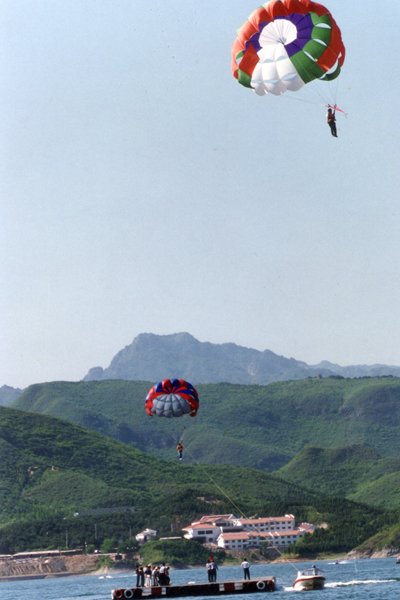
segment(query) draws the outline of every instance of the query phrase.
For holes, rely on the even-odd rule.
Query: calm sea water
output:
[[[293,566],[288,564],[268,565],[251,566],[251,576],[258,577],[275,574],[280,590],[271,594],[260,593],[248,595],[236,595],[231,597],[238,600],[249,599],[260,600],[285,598],[289,600],[293,594],[311,595],[312,600],[393,600],[400,599],[400,565],[396,565],[395,558],[374,560],[342,561],[337,565],[332,561],[318,561],[313,564],[323,569],[326,577],[326,584],[324,590],[307,592],[294,592],[292,586],[297,570],[309,567],[312,563],[297,563]],[[126,574],[114,575],[110,578],[102,579],[97,576],[87,576],[8,582],[0,582],[0,600],[96,600],[111,599],[111,589],[133,587],[136,580],[135,575]],[[192,569],[181,571],[171,571],[172,584],[181,583],[206,581],[206,569]],[[218,580],[227,580],[240,578],[242,574],[241,567],[221,567],[218,572]]]

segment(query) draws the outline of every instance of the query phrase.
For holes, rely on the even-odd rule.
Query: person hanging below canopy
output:
[[[181,442],[179,442],[177,446],[178,456],[179,460],[183,460],[182,459],[183,446]]]
[[[335,110],[332,110],[332,108],[328,108],[328,111],[326,115],[328,124],[331,130],[332,137],[333,136],[338,138],[336,126],[336,121]]]

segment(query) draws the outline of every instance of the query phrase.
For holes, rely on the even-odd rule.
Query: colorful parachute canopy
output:
[[[280,95],[288,90],[297,91],[306,84],[316,79],[332,80],[338,76],[346,55],[340,31],[329,11],[320,4],[307,0],[270,0],[254,11],[244,25],[240,28],[232,49],[232,68],[233,74],[241,84],[252,89],[260,96],[269,93]]]
[[[199,406],[198,394],[196,390],[190,383],[180,379],[166,379],[151,388],[146,399],[146,411],[151,416],[168,417],[166,418],[179,417],[189,413],[193,418],[196,414]]]

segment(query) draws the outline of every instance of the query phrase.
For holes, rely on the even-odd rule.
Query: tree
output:
[[[112,538],[105,538],[101,546],[101,552],[106,553],[106,554],[114,552],[116,548],[116,543],[114,539]]]
[[[136,541],[132,539],[128,539],[124,541],[119,543],[118,548],[118,553],[124,554],[127,553],[133,553],[137,551],[139,547],[139,545]]]

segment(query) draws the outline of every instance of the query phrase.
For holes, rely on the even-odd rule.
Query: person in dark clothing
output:
[[[167,578],[166,580],[165,572],[167,568],[164,562],[162,565],[159,570],[159,574],[158,576],[160,585],[167,585]]]
[[[178,456],[179,460],[182,460],[183,445],[179,442],[177,446]]]
[[[136,587],[140,587],[140,572],[139,565],[136,565]]]
[[[143,567],[140,567],[139,572],[139,587],[144,587],[145,579],[144,571]]]
[[[208,582],[212,583],[212,573],[211,568],[212,562],[213,561],[209,560],[206,565],[207,572],[208,578]]]
[[[335,112],[334,110],[333,112],[331,108],[328,108],[327,116],[327,120],[329,127],[330,127],[332,136],[337,137],[338,137],[337,133]]]
[[[217,580],[217,570],[218,568],[214,561],[212,561],[211,564],[211,570],[210,568],[211,574],[211,580],[212,582],[216,582]]]
[[[250,564],[247,560],[247,558],[244,558],[242,563],[241,565],[243,569],[244,573],[244,578],[246,581],[246,579],[250,580]]]

